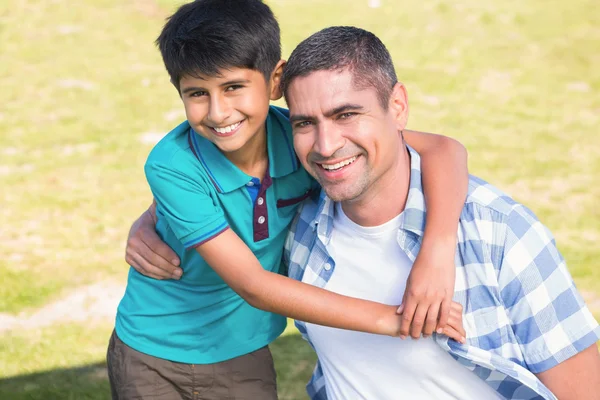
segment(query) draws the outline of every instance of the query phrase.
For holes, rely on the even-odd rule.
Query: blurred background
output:
[[[170,84],[154,42],[165,20],[182,1],[156,0],[4,0],[0,1],[0,313],[0,399],[109,399],[104,356],[118,301],[122,295],[128,269],[124,261],[124,242],[130,224],[152,200],[142,171],[149,149],[167,132],[185,118],[178,95]],[[391,50],[400,80],[406,84],[411,104],[409,128],[445,134],[461,140],[470,152],[470,172],[492,182],[532,208],[554,233],[580,290],[598,319],[600,315],[600,133],[600,3],[596,0],[487,0],[269,0],[281,26],[284,58],[306,36],[328,25],[355,25],[376,33]],[[309,348],[292,327],[273,345],[281,399],[305,399],[304,387],[315,361]]]

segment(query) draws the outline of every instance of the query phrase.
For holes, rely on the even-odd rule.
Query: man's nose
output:
[[[211,96],[209,107],[208,117],[211,122],[218,125],[225,121],[230,115],[230,111],[231,109],[228,100],[223,97],[224,96]]]
[[[339,149],[343,147],[344,141],[340,131],[334,127],[326,123],[317,125],[316,135],[316,139],[313,151],[325,158],[330,157]]]

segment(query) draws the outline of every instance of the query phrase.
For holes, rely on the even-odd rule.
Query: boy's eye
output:
[[[199,97],[207,95],[207,92],[205,91],[195,91],[190,94],[190,97]]]
[[[241,85],[232,85],[226,88],[227,91],[233,91],[243,88],[243,86]]]

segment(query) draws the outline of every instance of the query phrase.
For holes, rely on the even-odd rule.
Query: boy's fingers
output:
[[[466,331],[464,329],[462,322],[462,314],[458,315],[452,312],[451,313],[449,317],[447,326],[450,326],[455,330],[464,336],[466,335]]]
[[[401,318],[400,335],[401,338],[404,339],[408,336],[410,332],[410,328],[416,308],[416,304],[409,299],[404,301],[403,300],[404,308]]]
[[[451,327],[451,326],[447,325],[443,333],[447,336],[456,341],[463,344],[467,342],[464,336]]]
[[[451,301],[444,300],[441,304],[439,316],[439,320],[437,326],[437,333],[442,333],[444,329],[448,322],[448,319],[450,312]]]
[[[427,337],[432,335],[436,327],[438,319],[438,315],[440,308],[440,304],[436,302],[436,303],[431,304],[427,312],[425,324],[423,330],[423,335]]]
[[[430,306],[420,303],[417,307],[413,318],[410,331],[411,331],[411,337],[414,339],[419,339],[421,336],[429,307]]]

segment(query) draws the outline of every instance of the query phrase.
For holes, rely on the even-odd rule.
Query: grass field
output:
[[[154,142],[183,118],[181,103],[169,82],[153,42],[165,19],[178,3],[165,0],[5,0],[0,3],[0,262],[0,399],[109,399],[103,358],[116,304],[122,292],[127,270],[123,257],[124,238],[131,222],[151,200],[141,167]],[[470,171],[492,182],[532,208],[554,233],[578,285],[596,314],[600,317],[600,207],[600,133],[600,6],[597,0],[457,1],[382,0],[381,8],[369,9],[367,0],[270,0],[282,27],[285,57],[306,36],[327,25],[357,25],[377,33],[388,46],[411,99],[410,128],[447,134],[462,141],[470,151]],[[292,328],[274,344],[281,399],[301,399],[315,357]]]

